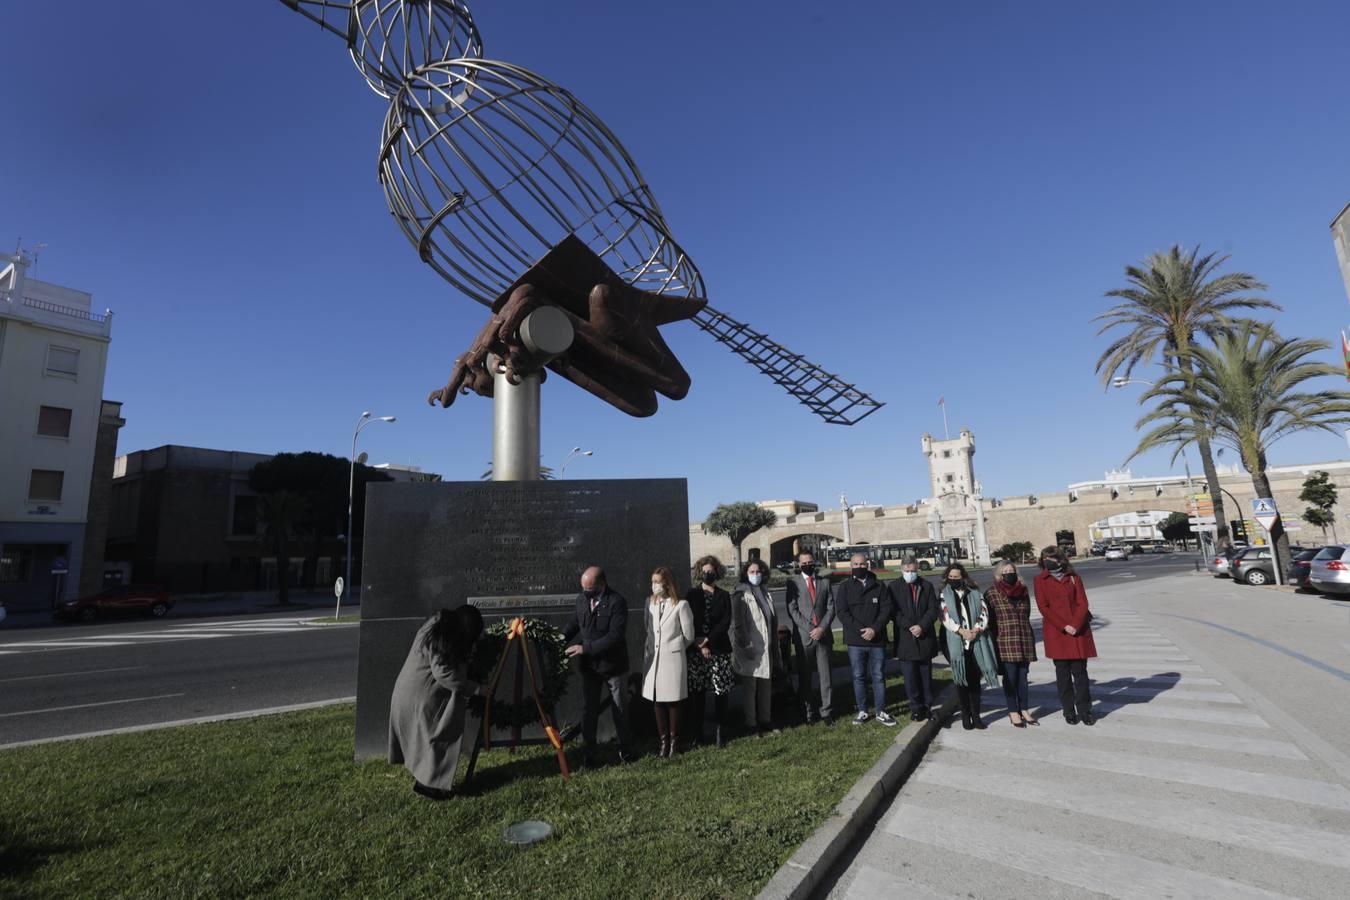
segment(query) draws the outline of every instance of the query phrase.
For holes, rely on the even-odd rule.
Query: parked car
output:
[[[1091,556],[1102,556],[1106,553],[1107,545],[1099,543],[1095,543],[1091,545],[1089,552]]]
[[[1309,580],[1312,560],[1324,547],[1316,547],[1298,551],[1294,556],[1287,573],[1287,577],[1289,584],[1305,589],[1310,588]]]
[[[173,605],[172,599],[162,587],[147,585],[121,585],[108,588],[96,594],[62,603],[55,610],[55,618],[68,620],[91,621],[97,618],[124,615],[146,615],[157,618],[164,616]]]
[[[1232,556],[1236,556],[1236,552],[1232,554],[1226,554],[1222,552],[1217,552],[1210,560],[1207,564],[1207,569],[1216,577],[1228,577],[1230,574],[1230,563]]]
[[[1266,546],[1246,548],[1234,555],[1230,561],[1230,574],[1235,581],[1250,585],[1264,585],[1275,580],[1272,547]]]
[[[1116,545],[1112,545],[1105,550],[1104,557],[1107,560],[1120,560],[1124,561],[1129,559],[1131,554],[1130,548],[1126,546]]]
[[[1331,594],[1341,594],[1350,593],[1350,566],[1346,562],[1349,545],[1342,544],[1323,547],[1311,560],[1308,582],[1312,589]]]

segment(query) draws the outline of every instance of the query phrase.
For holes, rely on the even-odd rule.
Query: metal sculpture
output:
[[[346,41],[353,60],[372,89],[390,101],[382,136],[379,171],[389,209],[422,259],[465,295],[492,308],[493,315],[469,349],[456,360],[450,381],[427,398],[448,407],[460,392],[494,396],[504,379],[513,386],[548,368],[633,416],[654,414],[657,393],[678,400],[687,394],[690,378],[662,338],[657,326],[687,318],[760,370],[827,422],[853,425],[883,404],[747,325],[707,306],[702,278],[693,261],[676,242],[654,196],[625,149],[602,121],[567,90],[522,67],[482,58],[482,41],[467,5],[459,0],[280,0]],[[519,327],[533,311],[549,305],[562,309],[570,321],[577,340],[558,356],[536,353],[521,341]]]

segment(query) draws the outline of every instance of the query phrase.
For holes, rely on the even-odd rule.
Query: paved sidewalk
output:
[[[1032,666],[1033,698],[1043,724],[1038,728],[1014,729],[1002,709],[1002,689],[985,690],[986,731],[963,731],[959,723],[941,733],[910,780],[888,806],[829,894],[836,898],[1039,898],[1104,896],[1127,898],[1346,897],[1350,880],[1350,782],[1242,698],[1252,694],[1244,685],[1226,683],[1217,663],[1205,664],[1140,615],[1130,603],[1132,587],[1125,585],[1092,591],[1099,659],[1089,663],[1098,721],[1095,727],[1069,726],[1058,712],[1052,663],[1043,659]],[[1180,578],[1161,589],[1195,596],[1197,581]]]
[[[309,592],[291,591],[289,604],[283,605],[277,604],[275,591],[174,597],[174,605],[165,619],[183,619],[275,613],[306,612],[312,610],[328,610],[330,616],[336,602],[331,590]],[[9,612],[4,622],[0,624],[0,634],[7,630],[56,626],[69,626],[71,622],[55,619],[51,610],[32,612]],[[359,612],[359,591],[354,597],[344,602],[342,609],[343,615]],[[114,622],[135,622],[137,617],[117,617],[99,621]]]

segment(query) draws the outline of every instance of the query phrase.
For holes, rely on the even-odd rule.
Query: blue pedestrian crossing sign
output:
[[[1266,531],[1270,531],[1271,527],[1278,520],[1279,516],[1276,504],[1273,498],[1256,498],[1251,501],[1253,518],[1257,520]]]

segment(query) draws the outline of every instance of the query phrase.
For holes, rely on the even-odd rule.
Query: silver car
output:
[[[1216,553],[1207,564],[1208,570],[1216,577],[1228,577],[1230,574],[1230,556],[1220,553]]]
[[[1340,544],[1325,547],[1312,559],[1309,574],[1309,586],[1315,590],[1332,594],[1343,594],[1350,593],[1350,545]]]

